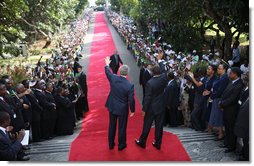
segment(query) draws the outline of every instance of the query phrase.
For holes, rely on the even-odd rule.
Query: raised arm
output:
[[[109,63],[110,65],[111,61],[109,57],[106,57],[105,60],[105,65],[106,63],[105,69],[105,73],[109,81],[110,81],[113,75],[110,70]]]

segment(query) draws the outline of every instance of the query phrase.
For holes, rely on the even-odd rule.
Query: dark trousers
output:
[[[243,152],[243,157],[247,160],[249,160],[249,138],[243,138],[243,150],[242,148]]]
[[[235,110],[227,110],[227,113],[225,109],[224,114],[224,118],[225,134],[225,139],[224,141],[228,148],[231,149],[235,149],[236,147],[236,142],[237,138],[235,134],[234,133],[235,120],[236,120]]]
[[[143,105],[145,94],[145,84],[142,84],[143,95],[142,104]]]
[[[110,119],[109,124],[108,135],[108,139],[109,147],[112,147],[116,144],[114,143],[116,132],[117,122],[118,120],[118,145],[120,148],[126,146],[126,132],[128,117],[128,113],[127,113],[123,115],[115,115],[111,113],[109,113],[109,117]]]
[[[164,119],[164,126],[169,125],[172,127],[174,127],[178,126],[178,121],[177,121],[178,119],[177,108],[166,108]]]
[[[111,67],[113,73],[116,74],[117,74],[119,67]]]
[[[163,112],[159,114],[155,114],[151,112],[146,112],[144,119],[143,128],[142,134],[141,135],[139,139],[140,143],[145,145],[147,140],[147,138],[149,134],[153,121],[155,121],[155,140],[157,145],[160,146],[162,142],[163,131],[164,113],[165,112]]]

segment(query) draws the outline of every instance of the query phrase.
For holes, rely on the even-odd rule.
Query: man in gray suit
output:
[[[108,81],[109,79],[110,85],[110,92],[107,99],[106,103],[106,107],[108,108],[110,120],[109,128],[108,133],[109,149],[113,149],[115,144],[114,141],[115,140],[116,128],[117,120],[118,122],[118,150],[120,151],[126,148],[126,132],[129,110],[128,112],[130,106],[130,117],[134,116],[135,108],[134,89],[134,85],[127,80],[126,77],[130,68],[126,65],[124,65],[120,67],[120,76],[114,75],[116,74],[111,73],[109,65],[111,61],[109,57],[106,57],[105,60],[106,65],[105,67],[105,71]]]

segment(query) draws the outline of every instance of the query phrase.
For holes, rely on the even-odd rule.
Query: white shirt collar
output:
[[[41,90],[36,88],[35,90],[39,91],[40,92],[44,92]]]
[[[241,78],[239,78],[237,79],[232,81],[232,85],[233,84]]]
[[[0,130],[4,132],[6,134],[7,134],[6,131],[6,129],[0,126]]]
[[[168,84],[169,86],[170,84],[170,83],[175,79],[173,79],[169,81]]]

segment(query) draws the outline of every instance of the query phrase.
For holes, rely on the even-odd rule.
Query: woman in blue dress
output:
[[[211,113],[210,117],[209,122],[208,132],[212,132],[213,127],[217,127],[219,131],[218,140],[222,140],[224,138],[223,125],[223,111],[220,109],[218,104],[220,100],[222,94],[226,88],[228,84],[229,80],[227,73],[227,66],[223,64],[220,64],[217,69],[217,72],[219,76],[213,83],[213,85],[211,91],[210,90],[211,95],[210,97],[212,101],[212,106]]]

